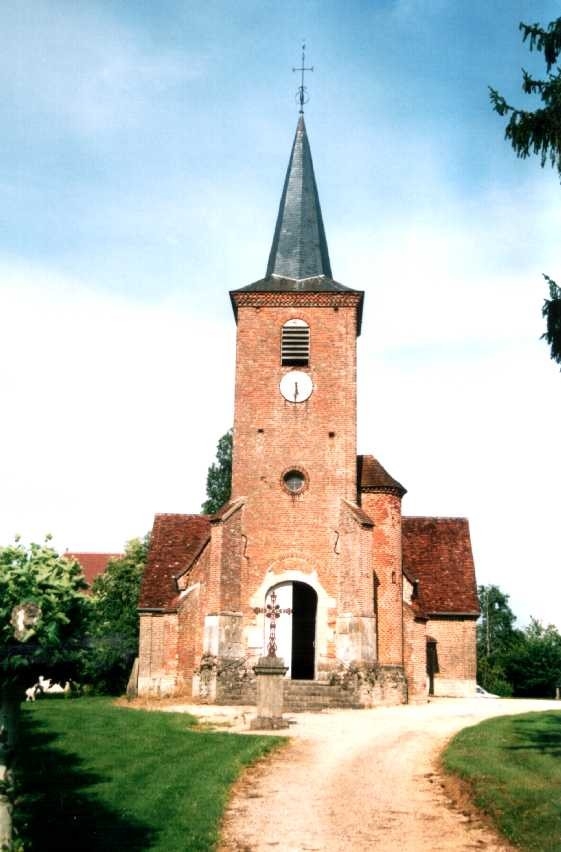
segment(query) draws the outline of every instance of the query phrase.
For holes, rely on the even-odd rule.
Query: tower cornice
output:
[[[239,307],[311,307],[328,308],[351,307],[357,310],[357,336],[360,334],[364,292],[351,290],[340,285],[341,290],[323,290],[315,289],[287,290],[266,289],[261,290],[253,289],[254,285],[250,285],[252,289],[243,289],[231,291],[230,296],[235,316],[237,317]]]

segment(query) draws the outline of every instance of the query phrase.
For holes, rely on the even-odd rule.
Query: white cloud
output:
[[[183,306],[166,303],[148,306],[93,292],[74,282],[39,269],[0,267],[2,315],[8,319],[0,344],[1,392],[9,414],[4,423],[0,469],[6,503],[0,523],[0,540],[9,540],[18,532],[29,538],[52,532],[59,547],[100,550],[120,548],[125,539],[148,531],[156,511],[198,512],[204,495],[207,467],[213,458],[217,439],[232,424],[233,322],[226,328],[217,320],[190,317]]]

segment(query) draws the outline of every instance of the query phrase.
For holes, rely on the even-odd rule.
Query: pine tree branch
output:
[[[549,286],[549,299],[545,299],[542,308],[542,315],[546,320],[546,330],[540,338],[545,340],[550,347],[550,355],[552,360],[558,364],[561,364],[561,288],[548,275],[543,274],[544,279],[546,280]]]
[[[518,27],[523,34],[523,42],[529,41],[529,47],[530,51],[536,50],[543,53],[548,73],[557,61],[561,51],[561,17],[550,23],[546,30],[537,23],[530,25],[521,22]]]

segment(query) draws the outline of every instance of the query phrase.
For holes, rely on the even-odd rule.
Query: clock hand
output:
[[[298,387],[298,383],[296,380],[294,383],[294,400],[296,403],[299,393]]]

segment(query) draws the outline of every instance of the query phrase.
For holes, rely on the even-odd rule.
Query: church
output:
[[[289,161],[265,277],[229,293],[237,330],[231,500],[214,515],[157,514],[139,602],[140,636],[137,694],[147,696],[185,695],[209,703],[253,704],[256,700],[255,665],[267,653],[273,624],[277,655],[285,661],[285,709],[318,709],[335,706],[357,707],[423,701],[430,695],[457,696],[476,694],[476,627],[479,609],[468,522],[463,518],[402,516],[402,500],[407,490],[388,473],[375,455],[357,455],[356,341],[361,332],[364,292],[337,282],[333,277],[304,116],[301,109]]]

